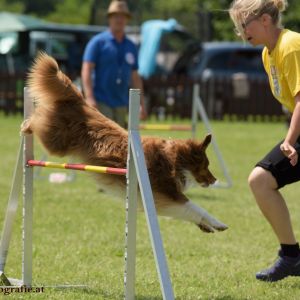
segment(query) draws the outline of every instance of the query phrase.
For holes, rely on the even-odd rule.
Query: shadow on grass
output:
[[[94,287],[94,288],[85,287],[83,288],[71,288],[65,289],[57,288],[53,288],[53,290],[58,290],[61,292],[65,293],[69,293],[71,292],[74,296],[74,294],[78,295],[75,297],[85,296],[83,295],[88,295],[92,296],[96,299],[115,299],[115,296],[112,296],[112,294],[105,291],[99,288]],[[117,299],[123,299],[124,297],[123,293],[122,295],[119,295]]]
[[[240,296],[239,298],[230,296],[231,295],[224,295],[226,296],[221,296],[210,298],[212,297],[202,298],[200,299],[207,300],[241,300]],[[186,300],[183,298],[176,298],[176,300]]]
[[[290,283],[289,286],[289,288],[294,289],[300,289],[300,282],[293,282],[295,283]]]
[[[68,291],[72,290],[73,293],[76,293],[80,298],[80,295],[88,295],[93,296],[98,299],[124,299],[124,294],[122,293],[116,296],[117,295],[111,295],[113,294],[104,291],[99,288],[90,288],[86,287],[88,288],[72,288],[68,289]],[[138,300],[161,300],[162,298],[163,297],[152,296],[136,295],[135,299]]]
[[[135,299],[138,300],[161,300],[162,298],[162,296],[158,297],[154,296],[156,297],[150,296],[141,296],[137,295]]]
[[[240,296],[239,298],[230,296],[228,295],[225,296],[221,296],[216,298],[212,298],[215,300],[241,300]]]
[[[219,200],[219,198],[217,196],[213,195],[201,194],[198,189],[198,192],[197,190],[195,191],[190,191],[186,192],[186,195],[190,197],[192,198],[190,199],[200,199],[204,201],[210,201]]]

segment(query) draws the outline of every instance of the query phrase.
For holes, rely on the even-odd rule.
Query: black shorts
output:
[[[276,180],[278,185],[278,190],[287,184],[295,182],[300,181],[300,138],[298,138],[296,145],[295,143],[295,148],[299,156],[298,162],[296,166],[292,166],[289,159],[283,155],[282,151],[280,150],[280,146],[283,141],[278,144],[259,162],[255,165],[270,171]]]

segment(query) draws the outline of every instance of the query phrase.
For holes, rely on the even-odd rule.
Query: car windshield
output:
[[[18,34],[15,32],[2,32],[4,33],[0,33],[0,54],[6,54],[17,49],[17,44]]]
[[[260,52],[254,51],[248,51],[242,50],[244,51],[239,51],[223,53],[214,56],[208,61],[207,68],[215,70],[222,70],[239,71],[254,72],[263,71],[263,69]]]
[[[199,54],[193,58],[192,63],[189,74],[193,76],[199,76],[205,69],[209,69],[213,71],[220,72],[227,72],[234,73],[238,72],[255,73],[263,73],[265,72],[263,67],[261,55],[261,50],[255,49],[228,49],[230,50],[225,50],[214,53],[210,53],[210,55],[203,50],[200,56]]]

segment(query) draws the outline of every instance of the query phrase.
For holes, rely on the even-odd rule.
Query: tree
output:
[[[106,22],[106,12],[110,2],[110,0],[92,0],[92,2],[90,6],[90,15],[89,24],[94,25],[104,25]]]
[[[0,11],[6,11],[18,13],[22,13],[24,10],[24,3],[20,1],[18,2],[9,2],[5,0],[0,0]]]
[[[163,19],[174,18],[180,23],[185,26],[188,31],[201,40],[203,37],[203,30],[210,30],[213,40],[233,40],[237,39],[233,30],[233,25],[229,17],[228,12],[232,0],[169,0],[165,1],[159,0],[127,0],[128,5],[133,16],[131,23],[133,25],[141,25],[145,20],[154,19]],[[84,1],[74,0],[41,0],[37,1],[29,0],[0,0],[0,10],[4,10],[16,12],[32,14],[54,22],[69,23],[94,24],[103,25],[107,23],[106,15],[107,9],[111,0],[88,0]],[[287,28],[298,31],[300,31],[300,0],[289,0],[289,6],[284,15],[283,21]],[[204,20],[203,16],[209,16],[208,21]]]
[[[88,24],[90,19],[90,9],[92,1],[93,0],[85,0],[83,6],[83,1],[79,0],[64,0],[63,2],[59,2],[55,5],[55,9],[47,15],[47,20],[50,21],[59,23],[82,24]]]
[[[283,18],[283,22],[286,28],[290,28],[291,29],[299,32],[300,30],[300,2],[297,0],[290,0],[289,3],[289,5],[286,12],[284,14]]]
[[[56,4],[59,3],[59,0],[41,0],[37,1],[27,0],[23,0],[25,7],[24,13],[34,13],[39,15],[40,16],[44,16],[51,12],[55,9]]]
[[[40,17],[47,15],[50,12],[54,10],[55,6],[59,1],[60,0],[41,0],[37,1],[27,0],[1,0],[1,2],[3,2],[12,7],[22,7],[21,11],[18,10],[18,12],[21,12],[25,14],[32,14],[36,15]],[[11,10],[9,9],[9,11],[13,11]]]

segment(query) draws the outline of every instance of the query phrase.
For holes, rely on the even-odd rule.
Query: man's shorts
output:
[[[101,102],[98,102],[97,105],[99,111],[108,118],[114,121],[120,125],[121,127],[126,128],[126,127],[127,107],[120,107],[112,108]]]
[[[284,155],[280,149],[280,145],[284,142],[282,141],[278,144],[259,162],[255,165],[265,169],[269,171],[273,175],[276,180],[278,185],[278,190],[287,184],[295,182],[300,181],[300,139],[299,137],[295,145],[295,148],[299,156],[297,166],[292,166],[289,159],[286,157]]]

